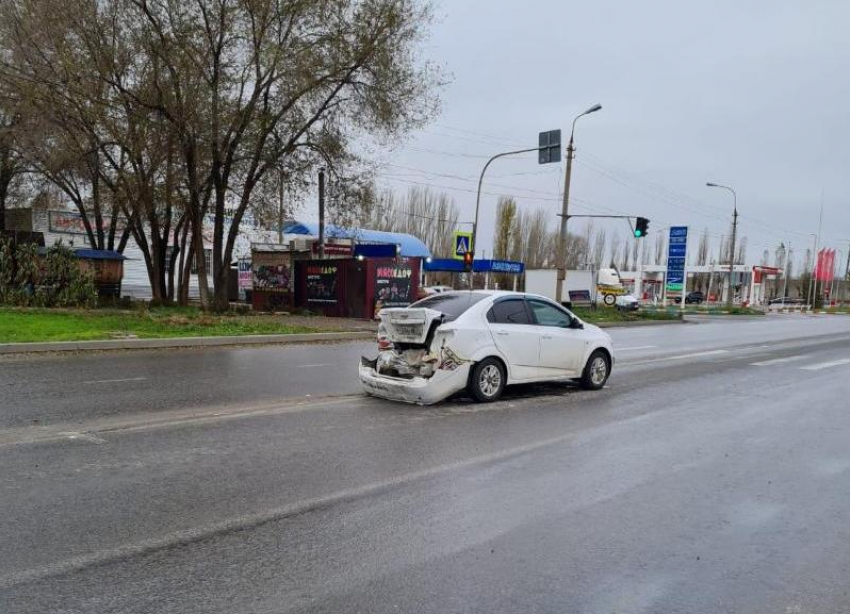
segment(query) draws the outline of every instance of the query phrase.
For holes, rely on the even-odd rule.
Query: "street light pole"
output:
[[[814,310],[813,289],[813,285],[816,265],[819,240],[818,234],[814,233],[810,233],[814,240],[814,249],[812,266],[810,271],[810,279],[808,288],[807,299],[809,303],[809,309]]]
[[[557,271],[556,292],[555,296],[558,303],[562,303],[563,293],[563,287],[566,276],[566,251],[569,199],[572,170],[572,162],[575,153],[574,140],[574,133],[576,121],[581,117],[601,110],[601,104],[596,104],[574,118],[571,128],[571,132],[567,150],[565,178],[559,236],[557,251]]]
[[[472,233],[472,244],[470,248],[474,253],[478,247],[477,242],[477,234],[479,218],[480,202],[481,190],[484,176],[491,163],[497,159],[508,156],[531,152],[534,151],[539,151],[540,147],[536,147],[500,153],[493,156],[488,160],[483,168],[479,178],[476,202],[475,214]]]
[[[782,297],[783,301],[782,304],[784,310],[785,307],[785,300],[787,296],[788,272],[788,264],[791,254],[791,243],[789,242],[785,252],[784,258],[783,260],[784,278]]]
[[[714,187],[724,189],[730,191],[733,195],[734,208],[733,213],[733,223],[729,264],[729,284],[727,296],[727,308],[732,308],[734,295],[733,283],[737,228],[738,213],[737,208],[737,195],[734,189],[728,186],[709,182],[705,183],[709,187]]]

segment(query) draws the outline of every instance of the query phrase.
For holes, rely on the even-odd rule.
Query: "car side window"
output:
[[[492,323],[511,324],[530,324],[531,322],[528,313],[526,309],[524,300],[520,299],[508,299],[496,302],[487,314],[488,321]]]
[[[565,312],[555,306],[539,300],[530,299],[528,302],[537,324],[543,326],[547,326],[563,328],[569,328],[572,323],[572,318]]]

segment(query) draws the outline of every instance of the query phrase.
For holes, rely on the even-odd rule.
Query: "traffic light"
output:
[[[472,271],[474,255],[471,251],[466,251],[463,256],[463,262],[465,270],[468,272]]]
[[[635,226],[634,233],[635,238],[642,238],[648,234],[648,229],[650,221],[649,219],[642,217],[637,217]]]

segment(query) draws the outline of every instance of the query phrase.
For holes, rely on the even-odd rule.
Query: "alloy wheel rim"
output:
[[[498,390],[501,383],[501,375],[498,368],[494,365],[487,365],[482,370],[479,377],[479,387],[481,391],[485,396],[490,397],[494,396]]]
[[[607,364],[604,358],[600,357],[596,357],[592,363],[590,371],[591,380],[594,385],[599,385],[604,381],[607,374]]]

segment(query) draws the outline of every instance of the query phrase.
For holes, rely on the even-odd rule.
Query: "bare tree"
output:
[[[703,231],[700,237],[695,260],[695,265],[702,266],[707,264],[709,256],[709,240],[708,231],[707,229]]]
[[[748,238],[745,236],[740,239],[738,243],[736,251],[735,260],[734,259],[735,264],[745,264],[747,251]]]
[[[368,196],[350,222],[366,228],[391,232],[401,232],[410,234],[422,240],[436,257],[450,257],[453,249],[452,240],[453,232],[458,226],[459,210],[454,201],[448,194],[425,187],[415,186],[400,196],[392,190],[385,190],[379,195]]]
[[[496,224],[493,253],[494,258],[506,260],[511,250],[511,240],[517,214],[517,205],[515,200],[511,197],[501,196],[498,201],[496,215]]]
[[[666,240],[663,234],[656,234],[655,246],[653,264],[660,265],[664,263],[664,257],[666,246]]]
[[[5,215],[7,203],[14,182],[24,174],[26,165],[19,146],[21,125],[21,117],[16,100],[0,87],[0,231],[6,230]]]
[[[6,0],[0,19],[5,78],[38,85],[38,91],[51,91],[53,100],[63,100],[78,126],[89,126],[110,171],[112,191],[123,194],[134,235],[143,251],[155,298],[163,296],[166,254],[175,224],[174,211],[161,199],[172,137],[181,175],[171,182],[186,192],[184,211],[198,268],[201,299],[205,307],[226,308],[228,271],[241,222],[274,170],[283,172],[295,185],[306,186],[316,167],[325,166],[336,188],[336,204],[347,207],[364,167],[350,149],[352,139],[364,133],[388,139],[425,122],[436,110],[439,75],[431,65],[421,62],[415,49],[430,24],[431,6],[417,0],[178,0]],[[208,289],[203,249],[206,219],[211,227],[213,290]]]
[[[621,251],[622,245],[620,241],[620,236],[618,232],[614,232],[611,238],[609,267],[614,268],[620,268],[621,262]]]

